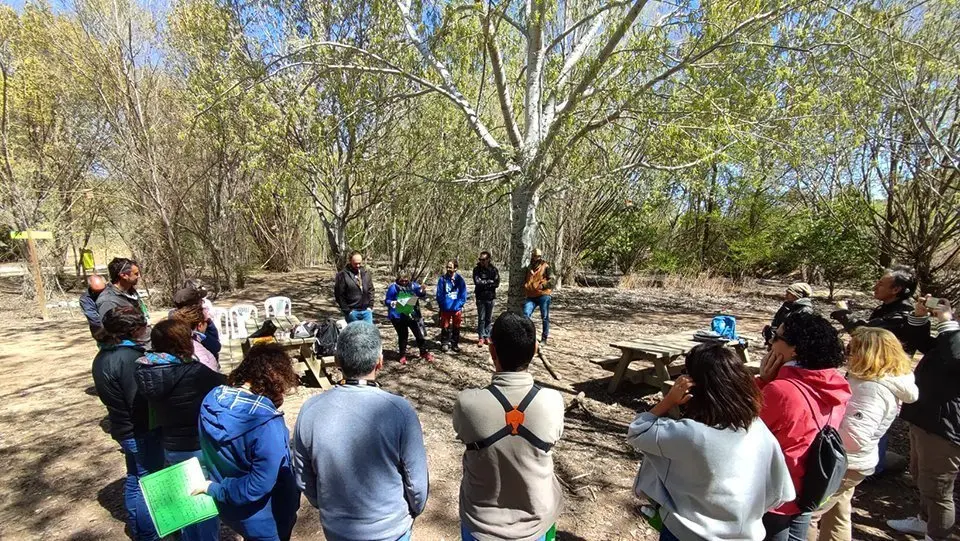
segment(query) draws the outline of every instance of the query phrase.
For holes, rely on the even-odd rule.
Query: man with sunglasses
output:
[[[114,258],[108,265],[108,271],[110,282],[96,299],[97,309],[101,317],[114,308],[130,306],[135,308],[142,312],[148,323],[149,330],[149,312],[146,305],[136,288],[140,278],[140,270],[139,265],[136,261],[126,258]],[[148,331],[145,336],[150,336]]]
[[[473,281],[475,285],[475,293],[478,316],[478,346],[490,343],[490,336],[492,325],[492,314],[494,307],[497,289],[500,283],[499,271],[491,262],[490,252],[484,250],[479,254],[477,266],[473,269]]]

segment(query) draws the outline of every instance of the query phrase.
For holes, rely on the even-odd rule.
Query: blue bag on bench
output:
[[[711,330],[727,340],[737,340],[738,338],[736,332],[736,320],[733,316],[725,315],[721,315],[713,318],[711,325]]]

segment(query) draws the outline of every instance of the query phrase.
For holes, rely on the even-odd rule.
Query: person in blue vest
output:
[[[440,312],[441,334],[441,350],[447,352],[451,350],[459,352],[460,331],[463,319],[462,310],[468,296],[466,282],[458,272],[458,261],[452,259],[446,263],[446,273],[440,276],[437,283],[436,296]]]
[[[421,358],[429,362],[433,361],[433,356],[427,349],[425,339],[421,325],[422,316],[416,303],[417,298],[426,298],[426,290],[421,284],[411,280],[411,272],[403,270],[398,274],[394,283],[389,286],[386,292],[384,303],[388,309],[388,318],[395,329],[398,337],[398,352],[400,356],[399,362],[402,366],[407,364],[406,351],[410,332],[413,333]]]

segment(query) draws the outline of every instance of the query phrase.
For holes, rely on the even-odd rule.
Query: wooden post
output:
[[[35,282],[37,300],[41,315],[42,320],[47,320],[48,316],[46,305],[45,290],[42,277],[42,273],[34,239],[31,231],[27,231],[27,236],[28,258],[29,256],[32,271]]]

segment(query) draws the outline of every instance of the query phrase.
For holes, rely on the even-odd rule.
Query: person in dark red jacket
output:
[[[797,494],[801,494],[806,460],[809,449],[820,428],[828,424],[838,429],[843,418],[846,406],[851,396],[849,384],[838,369],[844,362],[843,346],[837,332],[827,320],[820,316],[807,313],[798,313],[785,320],[772,336],[771,349],[762,362],[758,384],[761,389],[763,401],[760,417],[779,442]],[[763,519],[767,540],[780,541],[804,541],[811,518],[811,513],[801,513],[795,502],[789,502],[767,513]]]

